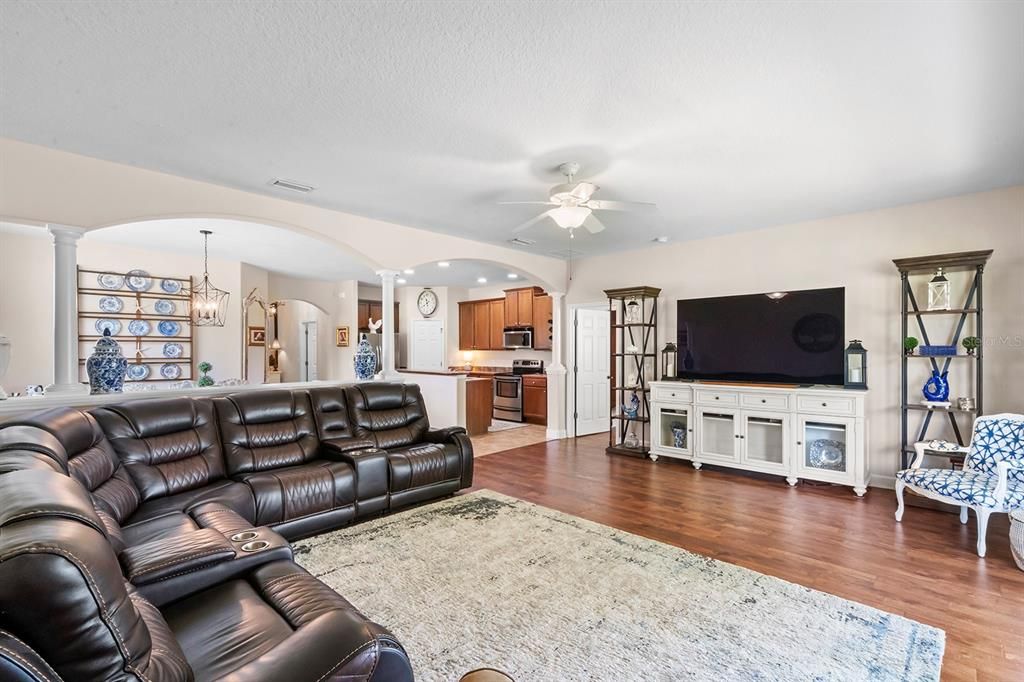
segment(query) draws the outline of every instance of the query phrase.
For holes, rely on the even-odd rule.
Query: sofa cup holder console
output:
[[[256,540],[247,542],[241,545],[241,551],[250,553],[261,551],[271,546],[270,542],[266,540]]]
[[[259,537],[259,533],[253,530],[251,531],[245,531],[236,533],[229,538],[233,542],[246,542],[246,543]]]

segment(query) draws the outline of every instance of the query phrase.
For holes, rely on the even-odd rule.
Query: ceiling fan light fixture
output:
[[[562,228],[567,229],[572,229],[580,227],[591,213],[591,209],[581,206],[563,206],[550,211],[551,218]]]

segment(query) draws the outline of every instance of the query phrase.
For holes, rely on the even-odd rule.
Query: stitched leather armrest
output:
[[[346,462],[353,468],[356,478],[356,491],[357,503],[388,495],[388,464],[387,455],[385,451],[374,448],[372,441],[368,449],[344,450],[339,447],[347,447],[351,441],[358,441],[362,439],[331,439],[321,443],[321,453],[327,459]]]
[[[465,428],[457,426],[431,430],[427,431],[423,438],[426,442],[442,444],[453,440],[456,435],[467,433]]]
[[[353,437],[345,437],[321,441],[321,445],[322,455],[328,458],[333,454],[372,449],[376,449],[376,442],[372,439]]]
[[[236,555],[235,547],[224,535],[213,529],[200,529],[188,534],[157,540],[127,548],[120,555],[122,565],[129,580],[136,585],[144,585],[202,569],[202,568],[234,559]]]

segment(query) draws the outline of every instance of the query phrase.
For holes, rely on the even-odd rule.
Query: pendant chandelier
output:
[[[209,278],[208,269],[208,236],[213,233],[208,230],[199,230],[204,237],[204,272],[201,282],[192,287],[191,296],[191,314],[193,323],[197,326],[224,326],[229,293],[212,285]]]

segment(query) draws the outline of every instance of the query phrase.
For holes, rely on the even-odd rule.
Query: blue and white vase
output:
[[[675,448],[685,449],[686,445],[686,428],[681,422],[673,422],[670,427],[673,435],[673,444]]]
[[[627,419],[635,419],[637,418],[640,405],[640,400],[635,390],[631,395],[629,402],[623,405],[622,408],[624,415]]]
[[[86,363],[86,368],[89,379],[91,394],[105,394],[122,392],[128,364],[122,353],[118,342],[112,338],[109,329],[105,329],[103,336],[96,344],[94,352],[88,359]]]
[[[949,384],[947,378],[947,371],[940,374],[938,370],[933,370],[932,374],[923,387],[923,394],[927,401],[932,402],[944,402],[948,401],[950,390]]]
[[[354,357],[354,369],[357,380],[364,381],[371,379],[375,375],[377,364],[377,355],[364,334],[357,345],[357,350]]]

